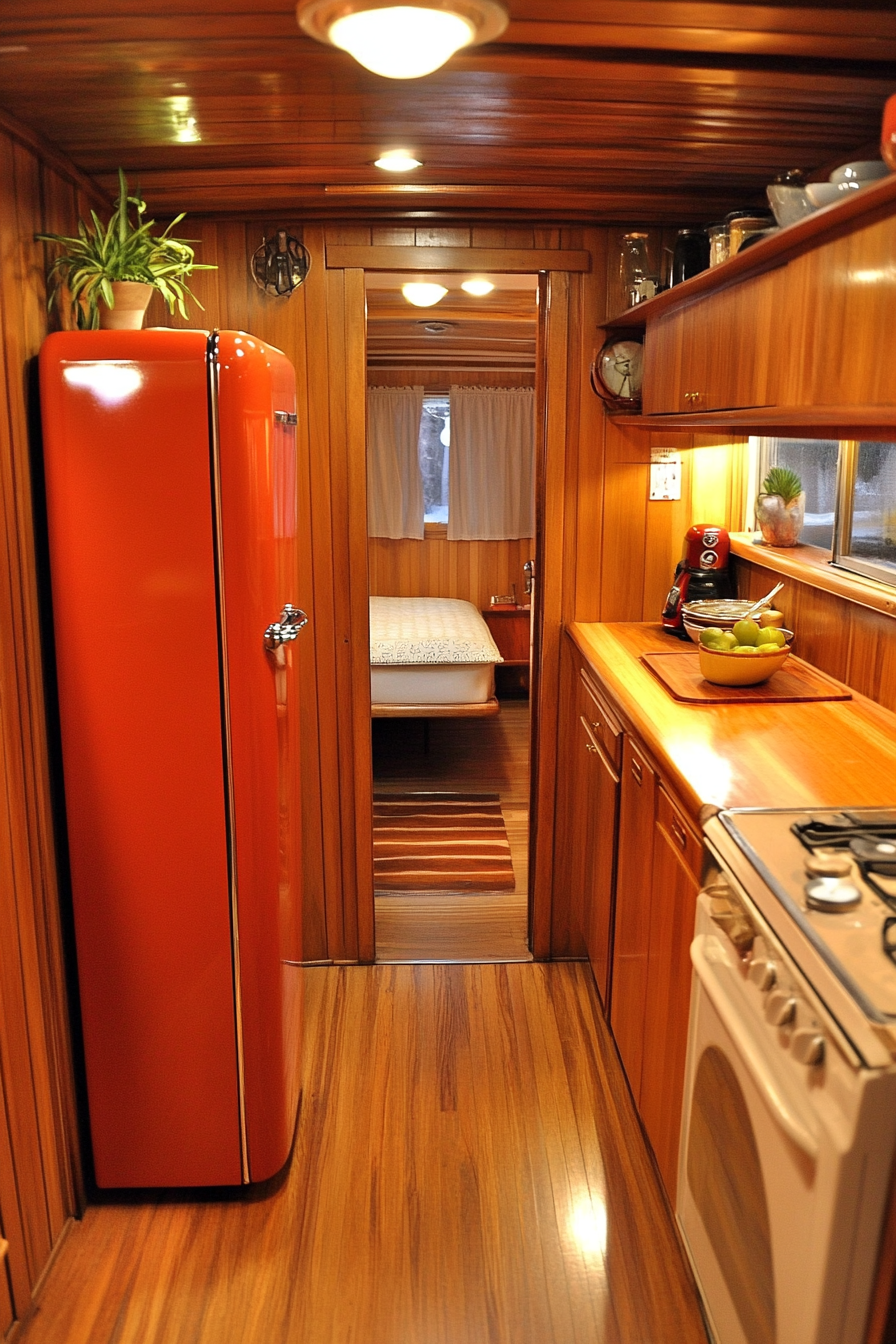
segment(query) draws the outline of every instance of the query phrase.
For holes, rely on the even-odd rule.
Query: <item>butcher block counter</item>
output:
[[[676,701],[639,658],[646,653],[683,651],[687,646],[655,624],[578,624],[570,626],[570,637],[626,727],[641,740],[688,811],[696,819],[722,807],[896,805],[896,715],[856,693],[848,700],[777,704],[690,705]]]
[[[689,951],[705,861],[701,822],[723,807],[896,806],[896,715],[855,693],[850,699],[780,703],[689,704],[676,699],[641,659],[645,653],[687,654],[687,646],[655,624],[577,624],[568,627],[562,654],[555,878],[554,955],[588,956],[637,1103],[670,1197],[674,1198],[691,976]]]

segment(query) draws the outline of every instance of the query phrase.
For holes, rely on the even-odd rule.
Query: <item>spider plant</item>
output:
[[[760,497],[771,495],[777,495],[781,497],[786,507],[799,498],[802,490],[801,480],[797,473],[790,468],[775,466],[770,469],[761,486]]]
[[[125,173],[119,168],[119,192],[112,215],[106,226],[91,209],[92,228],[79,218],[77,237],[54,234],[36,234],[35,240],[59,244],[65,249],[53,262],[48,274],[50,286],[49,307],[59,300],[64,286],[68,290],[73,318],[78,328],[94,329],[98,327],[100,302],[114,308],[113,284],[119,280],[149,284],[159,291],[172,314],[177,310],[183,318],[187,318],[186,298],[191,298],[202,307],[185,280],[193,271],[217,268],[195,262],[192,241],[172,237],[172,231],[185,216],[182,212],[158,235],[153,235],[154,220],[142,220],[147,206],[139,195],[129,195]]]

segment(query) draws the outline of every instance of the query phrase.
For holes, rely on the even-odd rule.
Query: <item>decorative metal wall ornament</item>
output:
[[[307,250],[299,240],[284,229],[279,229],[277,233],[264,241],[251,258],[250,271],[255,284],[266,293],[274,297],[289,297],[304,281],[311,266],[311,259]]]

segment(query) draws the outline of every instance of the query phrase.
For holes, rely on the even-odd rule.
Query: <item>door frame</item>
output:
[[[560,649],[564,603],[564,570],[571,558],[565,518],[572,406],[570,353],[582,311],[572,291],[591,267],[591,253],[583,250],[351,245],[329,244],[326,253],[332,458],[342,457],[342,476],[346,489],[344,571],[339,602],[349,661],[347,680],[351,694],[340,696],[343,712],[339,728],[339,809],[343,840],[343,872],[341,926],[356,933],[343,948],[332,948],[332,960],[373,962],[375,955],[372,837],[372,760],[370,725],[367,527],[366,522],[366,313],[363,279],[366,271],[499,271],[539,275],[539,315],[536,366],[536,602],[533,624],[533,682],[530,779],[529,943],[536,960],[550,957]]]

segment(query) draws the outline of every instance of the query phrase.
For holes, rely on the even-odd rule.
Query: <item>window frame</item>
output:
[[[812,546],[814,550],[829,555],[828,564],[852,575],[896,589],[896,571],[884,562],[863,559],[849,554],[848,549],[851,536],[860,445],[867,440],[838,438],[837,443],[837,477],[835,491],[832,548]],[[831,442],[833,437],[808,435],[802,438],[794,434],[782,435],[767,434],[751,438],[751,449],[755,445],[755,471],[750,508],[754,508],[754,503],[769,467],[770,446],[775,440],[785,437],[790,440],[803,442],[822,441]]]

